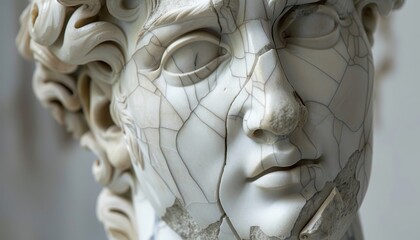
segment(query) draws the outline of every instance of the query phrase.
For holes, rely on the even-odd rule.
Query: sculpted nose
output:
[[[251,77],[251,103],[245,114],[243,127],[247,135],[257,141],[262,141],[268,143],[273,143],[282,138],[287,138],[298,126],[302,126],[306,120],[307,111],[305,107],[297,94],[290,85],[280,64],[276,51],[272,49],[261,55],[258,59]]]

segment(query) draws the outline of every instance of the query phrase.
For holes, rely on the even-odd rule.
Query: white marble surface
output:
[[[179,220],[175,223],[165,220],[176,199],[179,203],[180,211],[188,211],[200,229],[206,229],[215,223],[228,220],[232,233],[243,239],[254,239],[254,233],[260,231],[264,235],[295,239],[329,192],[336,187],[340,193],[336,200],[327,203],[336,206],[335,214],[324,219],[323,226],[329,229],[327,236],[332,239],[339,239],[347,229],[363,198],[369,176],[371,156],[370,140],[371,114],[371,96],[373,85],[373,71],[368,40],[352,0],[323,3],[304,1],[298,3],[283,1],[262,1],[217,2],[212,5],[205,1],[181,9],[171,5],[171,12],[158,17],[139,38],[139,44],[113,88],[112,100],[115,104],[111,110],[117,125],[124,129],[124,134],[129,143],[131,159],[134,163],[133,167],[142,190],[158,214],[172,227],[188,228],[187,221]],[[195,235],[185,235],[178,229],[178,233],[186,239]],[[141,150],[141,158],[135,149],[137,145]],[[393,8],[384,4],[381,8]]]

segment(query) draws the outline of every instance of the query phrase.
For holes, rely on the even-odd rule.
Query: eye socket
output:
[[[283,42],[289,44],[297,45],[308,48],[319,49],[331,48],[338,40],[340,35],[339,26],[340,21],[337,12],[332,7],[321,5],[316,6],[309,6],[298,8],[286,16],[278,30]]]
[[[289,26],[284,32],[284,38],[314,38],[323,36],[327,35],[332,32],[335,28],[336,24],[335,20],[329,16],[321,13],[312,13],[312,14],[304,16],[299,17],[292,22]]]
[[[207,32],[199,31],[184,36],[172,43],[167,49],[163,55],[161,65],[163,69],[162,73],[168,83],[177,86],[185,86],[197,83],[207,78],[212,73],[213,73],[220,64],[227,56],[227,48],[220,44],[219,38]]]
[[[174,73],[183,74],[195,71],[205,66],[220,56],[222,52],[220,47],[212,43],[205,41],[197,41],[182,47],[175,51],[167,61],[164,68],[166,71]]]

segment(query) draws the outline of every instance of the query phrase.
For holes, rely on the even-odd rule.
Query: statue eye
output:
[[[220,40],[215,36],[206,32],[201,31],[188,34],[177,40],[167,48],[162,59],[163,75],[169,84],[183,86],[194,84],[207,78],[210,74],[214,72],[227,55],[227,50],[219,44]]]
[[[340,35],[339,30],[339,17],[335,10],[330,7],[321,5],[317,5],[295,10],[287,16],[279,30],[280,33],[283,40],[286,44],[290,44],[297,45],[308,48],[321,49],[330,48],[337,42]]]
[[[183,74],[195,71],[207,65],[214,60],[220,56],[221,52],[220,47],[212,43],[204,41],[198,41],[189,44],[178,49],[173,53],[167,61],[165,65],[165,70],[174,73]]]
[[[286,29],[284,33],[284,37],[289,38],[313,38],[317,37],[324,36],[332,32],[336,28],[336,23],[334,19],[324,14],[320,13],[312,13],[312,14],[300,17],[299,17]]]

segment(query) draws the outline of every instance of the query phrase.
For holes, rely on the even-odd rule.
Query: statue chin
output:
[[[403,1],[311,0],[292,1],[272,0],[182,0],[176,1],[158,0],[104,1],[33,0],[21,16],[21,28],[17,40],[18,48],[23,55],[37,62],[33,83],[36,95],[43,105],[51,110],[53,116],[99,158],[93,165],[94,178],[105,187],[98,199],[98,215],[110,239],[280,239],[284,240],[363,239],[357,213],[367,190],[372,158],[372,99],[374,71],[371,51],[372,37],[378,13],[385,14],[401,6]]]

